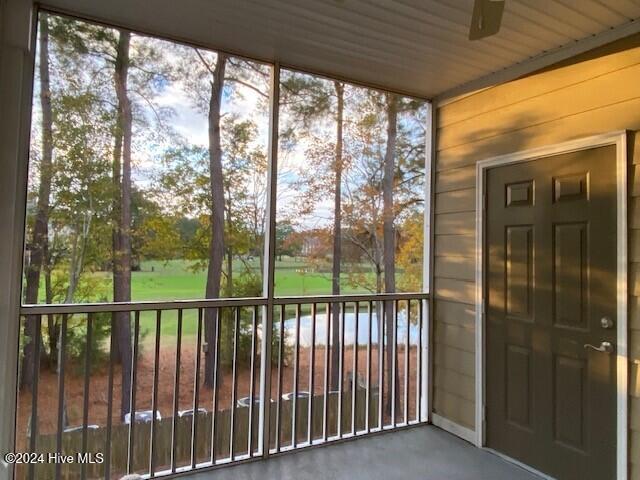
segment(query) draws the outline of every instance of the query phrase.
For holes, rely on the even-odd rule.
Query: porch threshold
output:
[[[260,460],[182,477],[191,480],[235,480],[239,479],[256,480],[389,480],[415,478],[423,480],[475,480],[480,479],[503,480],[537,480],[541,478],[489,452],[479,449],[433,425],[427,425],[396,431],[392,431],[317,448],[312,448],[275,456],[266,460]]]

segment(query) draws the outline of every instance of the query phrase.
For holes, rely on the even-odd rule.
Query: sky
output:
[[[206,148],[208,144],[208,122],[206,114],[196,107],[188,91],[186,79],[174,78],[155,89],[155,95],[148,100],[158,107],[170,109],[172,113],[166,123],[189,143]],[[299,172],[305,169],[307,164],[306,151],[309,145],[304,138],[300,138],[291,150],[280,151],[278,183],[278,215],[280,219],[291,218],[294,206],[300,201],[294,185],[299,178]],[[258,128],[258,137],[255,142],[263,152],[267,153],[269,119],[267,109],[259,106],[263,100],[258,93],[247,87],[236,85],[237,94],[223,100],[222,115],[236,115],[241,120],[252,119]],[[143,141],[135,142],[133,179],[142,189],[152,185],[153,173],[159,163],[158,159],[166,145],[148,144]],[[333,218],[333,193],[328,191],[326,197],[317,202],[312,213],[303,217],[293,217],[294,222],[305,228],[317,228],[331,225]],[[168,63],[179,62],[178,56],[188,54],[192,47],[182,46],[177,47],[168,41],[151,39],[152,44],[158,48]],[[39,139],[37,131],[41,115],[38,99],[38,85],[34,88],[32,144],[37,151]],[[331,118],[327,121],[320,122],[317,133],[330,141],[335,134],[335,127]],[[155,115],[148,104],[138,99],[137,106],[148,120],[152,120]],[[132,46],[137,42],[144,42],[148,37],[133,35]],[[287,111],[284,107],[281,111],[281,121],[285,123],[289,120]],[[131,51],[135,56],[135,48]]]

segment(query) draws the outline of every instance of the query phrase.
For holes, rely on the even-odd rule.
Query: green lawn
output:
[[[203,297],[206,281],[206,271],[193,271],[189,269],[189,263],[181,260],[174,260],[168,262],[154,261],[142,262],[141,271],[132,272],[132,300],[136,301],[153,300],[165,300],[194,299]]]
[[[189,269],[190,263],[183,260],[173,260],[168,262],[156,261],[143,262],[140,271],[132,273],[132,301],[148,301],[194,299],[203,298],[206,284],[206,271]],[[324,294],[331,294],[331,280],[329,274],[309,273],[306,264],[302,261],[285,258],[276,263],[276,295],[285,296]],[[162,313],[161,329],[163,338],[176,335],[177,323],[177,312],[167,311]],[[197,330],[197,311],[188,309],[183,315],[183,335],[188,336],[196,335]],[[147,312],[141,315],[141,329],[144,335],[152,337],[155,329],[155,313]],[[345,288],[342,293],[354,293],[355,289]]]
[[[195,299],[203,297],[206,283],[206,271],[194,271],[189,268],[190,263],[182,260],[173,260],[168,262],[156,261],[146,261],[141,266],[141,271],[133,272],[132,277],[132,301],[155,300]],[[275,279],[276,295],[283,296],[325,294],[331,293],[331,280],[329,274],[311,273],[307,271],[307,264],[301,261],[295,261],[288,259],[276,262],[276,275]],[[345,289],[345,293],[353,292],[353,289]]]
[[[166,261],[146,261],[142,263],[140,271],[132,272],[132,301],[156,301],[204,299],[206,280],[206,270],[193,270],[191,262],[183,260]],[[309,266],[304,260],[285,257],[276,262],[275,291],[278,296],[320,295],[331,293],[331,274],[311,272]],[[112,278],[110,272],[98,272],[93,274],[85,273],[99,279],[99,291],[95,290],[95,298],[89,298],[84,301],[96,301],[102,298],[111,298],[112,286]],[[161,323],[162,338],[175,337],[177,329],[177,311],[163,311]],[[183,336],[194,336],[197,331],[197,310],[184,310],[183,315]],[[156,322],[155,312],[143,312],[140,317],[141,321],[141,331],[147,340],[152,340]],[[366,293],[363,289],[343,288],[341,293]],[[234,267],[235,272],[242,272],[246,265],[239,262]],[[259,267],[257,259],[249,264],[258,273]],[[42,297],[44,290],[44,281],[40,289]],[[343,276],[343,285],[347,284],[347,277]]]

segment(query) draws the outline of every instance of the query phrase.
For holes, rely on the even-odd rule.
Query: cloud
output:
[[[195,145],[208,146],[208,123],[207,118],[204,114],[194,107],[191,99],[185,90],[181,82],[173,82],[158,95],[154,100],[159,106],[171,108],[175,113],[169,122],[173,128],[189,142]]]

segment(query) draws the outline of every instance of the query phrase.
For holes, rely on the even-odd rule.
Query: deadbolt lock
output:
[[[614,326],[614,322],[610,317],[604,316],[606,317],[602,317],[600,322],[603,329],[612,329]]]

